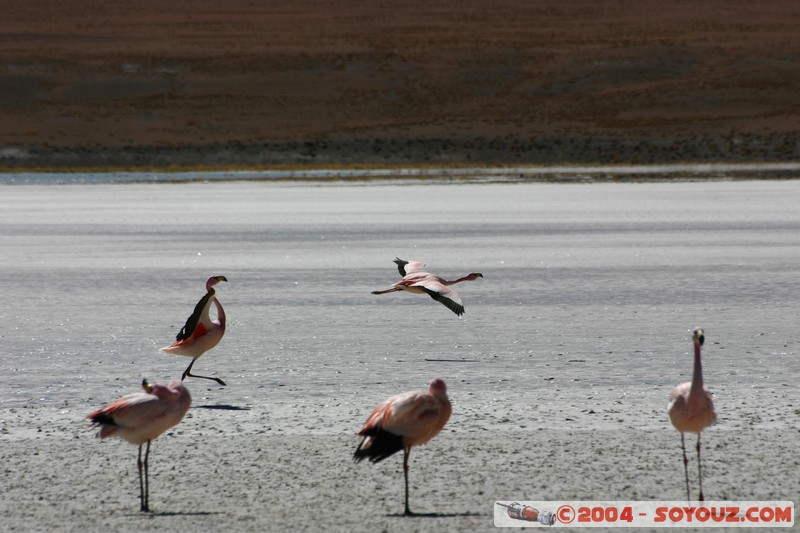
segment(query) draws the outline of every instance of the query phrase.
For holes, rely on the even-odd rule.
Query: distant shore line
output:
[[[300,165],[268,168],[246,168],[218,169],[205,167],[187,168],[174,167],[133,171],[113,168],[99,170],[95,168],[61,170],[57,169],[11,170],[0,168],[0,184],[177,183],[221,181],[274,182],[398,181],[455,182],[553,182],[558,183],[704,180],[800,179],[800,161],[794,162],[749,163],[689,163],[638,165],[510,165],[482,166],[445,165],[413,166],[375,165],[349,166],[345,165],[312,167]]]
[[[698,165],[723,163],[738,164],[765,164],[800,161],[800,132],[757,134],[733,131],[725,134],[643,137],[637,135],[619,136],[551,134],[547,135],[492,135],[468,134],[450,137],[376,137],[346,136],[292,140],[237,141],[188,144],[167,143],[117,145],[65,145],[0,145],[0,172],[64,172],[155,171],[159,172],[343,168],[434,168],[505,167]]]

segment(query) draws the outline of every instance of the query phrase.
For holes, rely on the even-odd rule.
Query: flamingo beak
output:
[[[142,379],[142,386],[146,393],[152,393],[153,389],[153,387],[146,379]]]
[[[226,277],[222,275],[218,275],[220,276],[215,276],[215,279],[217,279],[217,281],[222,281],[226,282],[228,281]]]

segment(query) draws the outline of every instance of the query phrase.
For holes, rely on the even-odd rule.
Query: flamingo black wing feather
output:
[[[201,318],[202,313],[209,299],[214,296],[215,291],[212,287],[199,301],[196,305],[192,314],[188,318],[185,324],[176,336],[176,341],[181,341],[190,337],[194,332]]]
[[[436,291],[423,286],[424,287],[420,287],[435,300],[443,304],[457,315],[460,316],[464,314],[465,310],[464,306],[453,300],[443,295]]]
[[[399,258],[396,258],[393,262],[397,264],[398,270],[401,276],[404,277],[406,276],[406,272],[405,268],[407,264],[408,266],[409,261],[406,261]]]
[[[392,433],[380,427],[374,427],[361,434],[365,436],[355,452],[353,457],[355,462],[359,462],[367,457],[371,463],[377,463],[399,451],[403,450],[404,446],[402,436]],[[364,448],[365,441],[371,437],[372,439],[369,446]]]

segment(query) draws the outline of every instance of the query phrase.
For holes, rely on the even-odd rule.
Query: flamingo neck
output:
[[[471,274],[452,281],[447,281],[446,280],[445,285],[451,285],[464,281],[470,281],[476,279],[471,275]]]
[[[691,387],[691,391],[702,391],[703,387],[703,380],[701,358],[701,347],[699,343],[695,342],[694,345],[694,367]]]
[[[218,321],[222,329],[224,330],[226,326],[226,316],[223,307],[215,296],[214,303],[216,307],[218,317]]]

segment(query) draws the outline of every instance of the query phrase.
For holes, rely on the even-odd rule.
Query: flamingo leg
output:
[[[182,375],[181,381],[184,381],[188,374],[189,375],[190,375],[190,371],[195,361],[195,359],[192,359],[192,360]]]
[[[149,457],[151,441],[148,439],[144,463],[144,503],[141,510],[149,513]]]
[[[408,463],[408,459],[410,455],[410,447],[404,449],[404,459],[403,464],[405,483],[405,508],[404,515],[409,516],[414,514],[409,507],[409,494],[408,473],[409,467]]]
[[[702,486],[702,474],[701,459],[700,455],[701,445],[700,441],[701,433],[698,431],[698,435],[696,447],[698,459],[698,465],[699,487],[699,501],[704,501],[704,496]]]
[[[144,491],[143,476],[142,450],[142,445],[139,445],[138,455],[137,462],[137,466],[139,478],[140,492],[140,511],[147,511],[147,507],[145,503]]]
[[[684,468],[685,472],[685,476],[687,495],[687,503],[691,501],[690,494],[688,475],[688,459],[686,453],[684,435],[681,431],[681,440],[683,455]]]
[[[390,288],[392,289],[382,290],[375,290],[370,293],[376,295],[383,294],[399,291],[402,289],[394,288]]]
[[[222,380],[218,378],[191,374],[190,371],[196,359],[193,359],[187,368],[184,372],[182,376],[181,381],[185,380],[186,376],[193,377],[207,379],[215,381],[222,386],[226,386],[226,383]]]

